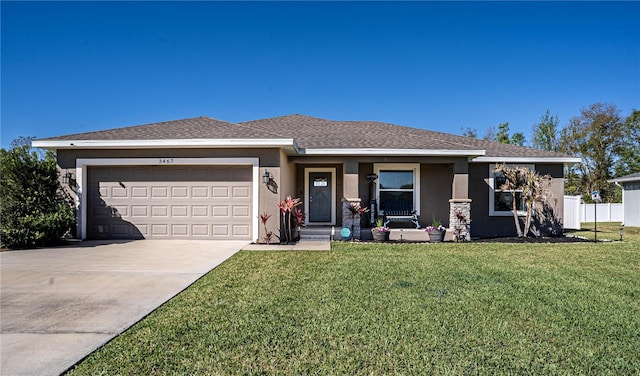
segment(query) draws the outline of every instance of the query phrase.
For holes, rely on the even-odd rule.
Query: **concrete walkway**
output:
[[[327,251],[331,250],[331,241],[300,241],[295,244],[290,245],[270,244],[250,244],[244,247],[243,250],[258,251]]]
[[[18,251],[0,252],[1,288],[0,315],[0,375],[59,375],[87,355],[132,325],[248,244],[249,242],[219,241],[142,240],[107,244],[96,242],[82,242],[80,246]]]

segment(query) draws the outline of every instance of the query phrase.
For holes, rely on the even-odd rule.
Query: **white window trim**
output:
[[[259,239],[259,184],[260,180],[259,163],[259,158],[102,158],[82,159],[80,158],[76,160],[77,207],[78,209],[78,221],[77,225],[78,235],[80,239],[86,239],[87,233],[86,225],[87,223],[87,198],[83,191],[87,185],[87,167],[92,166],[146,166],[169,165],[248,165],[252,166],[252,215],[254,219],[252,222],[252,239]]]
[[[305,216],[305,224],[313,226],[314,225],[336,225],[336,168],[304,168],[304,187],[305,196],[304,200]],[[309,187],[310,189],[309,174],[311,172],[331,172],[331,188],[332,192],[331,203],[331,222],[309,222]]]
[[[404,171],[413,170],[413,198],[414,210],[416,210],[417,215],[420,215],[420,163],[374,163],[374,173],[380,177],[380,170],[393,170]],[[382,216],[383,212],[379,209],[380,201],[380,179],[376,179],[376,201],[378,205],[378,214]]]
[[[488,184],[490,188],[489,191],[489,216],[513,216],[513,210],[505,211],[495,211],[495,194],[496,190],[499,191],[504,191],[494,186],[495,182],[494,180],[495,176],[495,172],[496,164],[489,164],[489,173]],[[535,164],[506,164],[507,167],[515,168],[520,167],[528,167],[531,171],[535,171]],[[526,211],[517,211],[518,216],[526,216]]]

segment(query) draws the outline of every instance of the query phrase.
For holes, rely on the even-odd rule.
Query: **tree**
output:
[[[499,125],[498,126],[498,131],[496,135],[496,141],[500,143],[507,144],[511,143],[510,142],[509,129],[509,124],[510,123],[506,122]]]
[[[487,128],[484,137],[483,135],[483,140],[492,141],[496,141],[496,131],[495,127],[491,126]]]
[[[475,128],[467,127],[465,128],[463,128],[463,130],[462,135],[466,137],[475,138],[477,139],[478,137],[477,131]]]
[[[533,126],[533,130],[532,147],[538,149],[550,151],[559,151],[559,131],[558,127],[559,121],[558,115],[552,115],[550,110],[548,108],[543,116],[541,116],[539,122]]]
[[[495,134],[494,141],[505,144],[511,144],[520,146],[524,146],[526,142],[526,138],[524,134],[520,132],[517,132],[510,136],[509,129],[509,122],[506,122],[498,125],[498,132]]]
[[[29,152],[29,145],[22,145],[9,150],[0,149],[0,210],[2,217],[0,225],[0,237],[3,246],[11,248],[30,248],[54,244],[60,241],[64,234],[68,232],[74,221],[74,213],[61,188],[55,157],[52,152],[47,153],[44,158],[39,158],[37,152]]]
[[[624,122],[623,136],[616,150],[617,155],[617,159],[614,166],[615,177],[623,176],[640,171],[640,110],[634,109]]]
[[[612,104],[595,103],[581,110],[581,115],[570,120],[569,125],[562,130],[559,147],[560,151],[581,157],[581,163],[573,166],[581,179],[580,192],[588,202],[589,198],[589,192],[599,190],[603,201],[608,202],[614,201],[616,197],[616,187],[606,181],[612,178],[613,165],[617,158],[616,152],[620,150],[625,133],[625,125],[621,118],[618,108]]]
[[[509,167],[504,164],[498,164],[495,169],[496,173],[501,173],[505,178],[505,182],[500,188],[506,191],[510,191],[512,195],[512,209],[516,230],[519,237],[526,237],[530,233],[536,237],[540,234],[533,222],[534,214],[540,225],[543,221],[554,222],[547,216],[553,216],[556,214],[551,210],[547,210],[549,203],[553,198],[550,188],[551,180],[550,175],[541,175],[533,171],[526,167]],[[521,229],[520,218],[517,212],[517,206],[516,191],[521,192],[526,208],[526,214],[524,220],[523,228]]]
[[[510,143],[514,145],[523,146],[525,145],[526,141],[526,139],[523,133],[521,132],[515,132],[511,137]]]
[[[29,150],[32,146],[32,141],[36,138],[33,136],[19,136],[19,137],[11,141],[11,148],[14,149],[24,146],[26,146]]]

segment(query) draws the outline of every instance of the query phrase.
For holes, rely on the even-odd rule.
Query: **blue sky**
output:
[[[508,121],[512,132],[522,131],[529,140],[532,126],[548,108],[559,116],[562,127],[584,107],[596,102],[615,103],[625,117],[640,104],[640,2],[285,2],[1,2],[1,144],[6,148],[16,136],[44,137],[200,116],[236,122],[297,113],[337,120],[374,120],[458,134],[466,127],[476,128],[481,137],[487,128]]]

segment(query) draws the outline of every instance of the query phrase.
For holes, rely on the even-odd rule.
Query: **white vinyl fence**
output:
[[[624,208],[622,203],[582,204],[580,196],[564,196],[564,213],[563,220],[565,229],[580,229],[580,223],[585,222],[595,222],[596,216],[598,222],[622,222],[624,217]]]
[[[624,217],[624,209],[622,203],[603,203],[601,204],[581,204],[582,216],[582,222],[594,222],[597,214],[597,222],[622,222]],[[593,207],[597,205],[597,209]]]
[[[564,196],[564,206],[563,225],[564,229],[581,229],[581,196]]]

